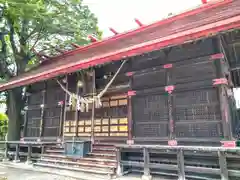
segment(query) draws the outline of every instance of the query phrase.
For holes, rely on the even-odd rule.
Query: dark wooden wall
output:
[[[226,92],[222,87],[213,87],[213,79],[224,77],[226,73],[224,67],[226,63],[225,59],[218,58],[214,59],[212,55],[220,53],[219,42],[218,38],[210,38],[191,43],[152,52],[129,58],[121,71],[102,99],[103,106],[99,108],[94,108],[94,121],[92,121],[92,111],[93,107],[90,105],[89,110],[84,112],[77,111],[76,106],[76,102],[71,105],[68,104],[69,100],[54,79],[44,83],[33,84],[31,89],[32,93],[28,100],[29,108],[27,115],[27,131],[26,136],[36,137],[41,136],[48,137],[52,136],[79,137],[89,137],[94,134],[95,137],[106,139],[123,137],[128,140],[132,139],[146,141],[156,140],[189,139],[217,139],[230,138],[232,132],[223,114],[223,109],[225,108],[225,113],[229,114],[229,105],[224,97]],[[106,86],[120,66],[122,62],[119,61],[99,67],[94,67],[96,93],[98,93]],[[67,76],[67,83],[63,83],[69,91],[88,97],[92,97],[92,77],[86,74],[87,89],[77,87],[77,83],[80,77],[75,73]],[[57,103],[61,101],[65,102],[62,106]],[[92,132],[92,122],[94,122],[94,131]],[[44,108],[41,108],[40,104],[44,104]],[[169,88],[173,88],[170,94]],[[220,104],[224,104],[224,108]]]
[[[211,55],[221,53],[218,38],[211,38],[206,40],[201,40],[194,43],[185,44],[181,46],[174,47],[140,56],[134,57],[131,63],[134,70],[131,77],[131,88],[134,93],[132,97],[132,110],[133,132],[133,139],[142,141],[169,140],[173,139],[186,141],[194,141],[198,139],[205,140],[220,140],[226,138],[230,138],[232,132],[229,128],[231,123],[226,124],[226,120],[223,114],[223,111],[229,115],[229,105],[224,98],[226,95],[226,90],[222,91],[222,87],[213,87],[213,79],[220,78],[225,78],[225,75],[230,72],[225,72],[226,61],[220,58],[213,60]],[[171,93],[167,91],[166,87],[173,88]],[[224,108],[220,104],[225,103]]]

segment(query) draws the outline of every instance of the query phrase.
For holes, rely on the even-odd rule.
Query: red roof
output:
[[[51,60],[52,63],[41,66],[38,68],[11,79],[11,80],[6,83],[0,85],[0,91],[48,79],[64,74],[72,72],[92,66],[128,57],[163,48],[167,46],[176,45],[199,38],[205,37],[211,34],[232,29],[240,28],[240,0],[224,0],[209,4],[205,4],[200,7],[172,17],[155,23],[150,25],[144,26],[132,31],[114,36],[110,38],[97,42],[91,44],[66,53]]]

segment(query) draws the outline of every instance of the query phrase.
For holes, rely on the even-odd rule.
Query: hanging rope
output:
[[[63,90],[64,91],[69,95],[69,102],[72,102],[72,98],[76,99],[78,104],[77,105],[78,110],[84,111],[85,108],[88,111],[89,104],[94,102],[96,107],[101,107],[102,103],[101,102],[101,98],[106,92],[113,82],[121,70],[123,66],[126,62],[126,60],[125,59],[117,71],[112,78],[105,87],[97,96],[93,96],[93,98],[86,97],[82,97],[76,94],[69,91],[57,80],[57,82]]]

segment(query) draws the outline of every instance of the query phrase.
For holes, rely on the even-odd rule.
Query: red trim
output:
[[[127,140],[127,144],[129,145],[133,145],[134,144],[134,140]]]
[[[175,88],[175,86],[171,85],[169,86],[165,86],[165,91],[169,93],[170,95],[172,93]]]
[[[127,71],[126,76],[131,76],[135,73],[133,72],[128,72]]]
[[[207,2],[207,0],[201,0],[203,4],[206,4]]]
[[[223,85],[223,84],[227,85],[228,84],[228,80],[225,78],[221,78],[217,79],[214,79],[213,81],[213,85]]]
[[[228,148],[235,148],[236,146],[236,142],[234,141],[221,141],[222,146]]]
[[[219,53],[217,54],[211,55],[210,59],[212,60],[219,59],[223,59],[224,58],[224,54],[223,53]]]
[[[59,101],[58,104],[60,106],[64,104],[64,101]]]
[[[176,140],[169,140],[168,143],[169,146],[177,146],[177,144],[178,144]]]
[[[171,64],[165,64],[163,67],[163,68],[168,69],[173,67],[173,65]]]
[[[109,43],[113,41],[117,41],[118,40],[123,39],[149,29],[159,26],[174,22],[189,16],[193,15],[198,14],[209,9],[217,8],[217,7],[225,5],[232,2],[234,0],[219,0],[219,2],[210,3],[185,12],[157,22],[149,25],[145,25],[137,29],[132,30],[124,33],[119,34],[109,38],[105,39],[101,41],[98,41],[89,45],[82,47],[81,48],[66,52],[64,55],[61,55],[51,59],[58,59],[67,55],[72,55],[94,47]]]
[[[92,35],[89,35],[88,37],[91,41],[92,42],[97,42],[99,40],[97,38]]]
[[[231,29],[240,27],[240,15],[235,17],[234,17],[218,22],[217,22],[196,28],[164,37],[156,40],[144,43],[117,51],[105,54],[101,56],[94,57],[65,65],[57,67],[53,69],[36,74],[32,76],[10,81],[10,82],[0,85],[0,91],[4,90],[14,85],[16,86],[20,86],[28,83],[29,84],[34,82],[43,80],[47,79],[63,74],[70,72],[73,72],[77,70],[82,69],[112,61],[120,60],[124,57],[128,57],[163,48],[163,47],[177,45],[198,38],[208,37],[211,34],[215,34],[220,31],[225,31]]]
[[[127,95],[128,93],[128,96],[135,96],[136,95],[136,91],[128,91]]]

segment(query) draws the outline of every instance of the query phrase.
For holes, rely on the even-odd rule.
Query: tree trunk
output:
[[[8,103],[7,101],[8,107],[7,112],[9,120],[8,127],[8,133],[7,140],[10,141],[16,141],[20,140],[20,135],[22,118],[21,111],[24,104],[22,97],[22,88],[20,87],[18,88],[12,89],[8,91]]]

